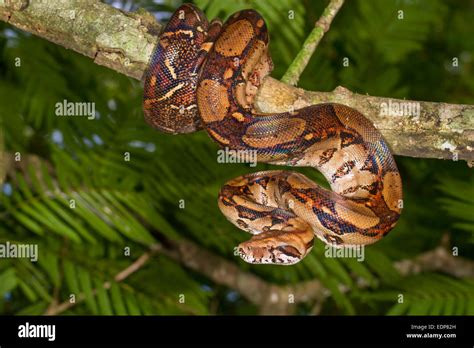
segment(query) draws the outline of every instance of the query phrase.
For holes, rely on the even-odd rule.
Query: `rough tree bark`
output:
[[[141,79],[157,40],[161,25],[147,12],[126,13],[95,0],[0,0],[0,19],[16,27],[39,36],[92,58],[95,63],[108,67],[136,79]],[[373,121],[385,138],[395,154],[412,157],[456,159],[467,160],[470,165],[474,162],[474,106],[470,105],[424,102],[420,102],[420,116],[390,116],[381,114],[382,105],[392,103],[404,103],[409,101],[356,94],[342,87],[338,87],[331,92],[311,92],[296,88],[267,76],[260,89],[256,101],[256,107],[265,112],[285,111],[323,102],[338,102],[356,108]]]

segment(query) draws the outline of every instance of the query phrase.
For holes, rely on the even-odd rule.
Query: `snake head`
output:
[[[294,246],[277,240],[271,241],[267,240],[265,244],[259,240],[251,240],[240,244],[238,249],[240,257],[246,262],[254,264],[268,264],[291,265],[298,263],[310,251],[311,247],[307,249],[301,250]]]

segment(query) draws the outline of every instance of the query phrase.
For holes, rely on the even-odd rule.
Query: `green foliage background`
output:
[[[112,282],[109,291],[100,286],[140,256],[159,234],[171,239],[186,238],[272,283],[289,284],[319,278],[332,294],[323,305],[321,314],[474,314],[474,281],[431,272],[404,277],[392,266],[395,261],[416,256],[439,245],[442,236],[447,233],[462,257],[474,259],[474,177],[465,162],[396,157],[404,183],[404,211],[397,227],[387,238],[367,248],[365,261],[325,258],[323,246],[319,243],[304,261],[293,267],[251,266],[233,256],[233,247],[250,236],[228,223],[218,209],[215,198],[221,185],[231,177],[271,167],[265,164],[252,169],[245,165],[216,163],[216,147],[204,133],[182,136],[163,135],[148,127],[143,120],[141,107],[142,87],[138,82],[96,65],[89,59],[0,23],[0,113],[2,117],[3,145],[7,152],[39,155],[40,164],[10,173],[3,184],[3,196],[0,206],[0,242],[38,243],[40,252],[39,262],[35,263],[20,259],[0,259],[0,314],[43,314],[56,293],[65,302],[71,293],[84,293],[87,300],[62,314],[253,314],[259,311],[233,290],[221,286],[163,256],[157,256],[138,272],[122,283]],[[341,85],[359,93],[410,99],[472,104],[474,100],[474,1],[346,1],[304,73],[299,85],[305,89],[327,91]],[[275,64],[274,77],[282,76],[327,3],[313,0],[195,0],[210,18],[217,16],[224,18],[238,9],[255,8],[265,17],[270,31],[272,56]],[[85,118],[55,117],[54,106],[63,100],[95,102],[99,117],[92,122]],[[143,7],[165,20],[180,2],[126,1],[108,1],[127,11]],[[321,177],[313,169],[302,169],[303,173],[323,184]],[[296,314],[309,314],[314,303],[298,306]],[[186,304],[178,303],[178,294],[186,294]],[[131,162],[123,162],[124,152],[131,152]],[[69,199],[76,199],[77,209],[69,209]],[[459,57],[459,67],[452,68],[452,57]],[[342,67],[343,56],[350,59],[350,67]],[[124,247],[131,247],[131,258],[123,255]],[[404,294],[405,303],[397,304],[398,294]],[[404,20],[397,20],[398,10],[404,10]],[[289,10],[295,11],[295,20],[288,20]],[[21,57],[21,67],[15,67],[15,57]],[[178,209],[180,199],[185,199],[185,209]],[[360,278],[367,285],[360,288]]]

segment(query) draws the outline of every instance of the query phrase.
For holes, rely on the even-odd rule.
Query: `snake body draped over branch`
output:
[[[239,255],[248,263],[295,264],[304,258],[313,246],[314,236],[335,247],[348,247],[371,244],[385,236],[395,225],[401,213],[402,185],[398,169],[385,141],[371,122],[355,109],[339,104],[331,103],[314,105],[298,110],[275,114],[261,114],[251,105],[261,82],[272,70],[272,61],[268,54],[268,33],[264,19],[254,10],[246,10],[235,13],[224,24],[219,20],[208,21],[203,13],[195,6],[186,4],[180,7],[173,15],[161,36],[145,76],[144,111],[146,121],[152,126],[164,132],[178,134],[194,132],[204,128],[212,139],[222,147],[255,153],[258,161],[287,166],[310,166],[319,170],[330,183],[331,191],[319,186],[301,174],[283,170],[265,171],[242,176],[226,183],[219,193],[218,204],[227,219],[241,229],[254,235],[251,239],[238,245]]]

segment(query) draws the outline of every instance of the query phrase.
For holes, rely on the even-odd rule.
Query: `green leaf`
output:
[[[19,316],[38,315],[42,315],[46,310],[48,306],[48,302],[43,301],[39,301],[41,302],[34,303],[22,309],[15,314]]]
[[[15,289],[18,284],[16,276],[15,271],[13,268],[9,268],[1,273],[0,274],[0,296],[3,296],[7,293]]]
[[[76,268],[73,263],[68,260],[64,260],[63,263],[64,274],[65,278],[68,288],[71,292],[77,296],[81,291],[79,285],[79,283],[77,277],[77,272]]]
[[[35,302],[38,298],[37,294],[35,293],[33,289],[20,278],[17,278],[18,285],[27,298],[29,302]]]
[[[113,315],[113,311],[109,300],[108,294],[104,286],[103,282],[98,279],[95,279],[94,282],[97,294],[97,299],[99,311],[101,315]]]
[[[39,258],[38,256],[38,264],[46,271],[52,282],[54,286],[59,286],[60,281],[59,266],[59,261],[58,256],[52,253],[48,252],[42,252],[40,256]]]
[[[129,315],[140,315],[141,313],[138,303],[134,295],[130,293],[127,293],[125,296],[125,300]]]
[[[78,269],[78,273],[79,281],[81,288],[85,296],[85,301],[89,309],[95,314],[99,314],[97,305],[94,294],[93,295],[92,283],[91,279],[90,274],[85,271],[86,270]]]
[[[127,315],[128,313],[124,304],[120,288],[118,284],[112,281],[110,290],[113,307],[116,315]]]

